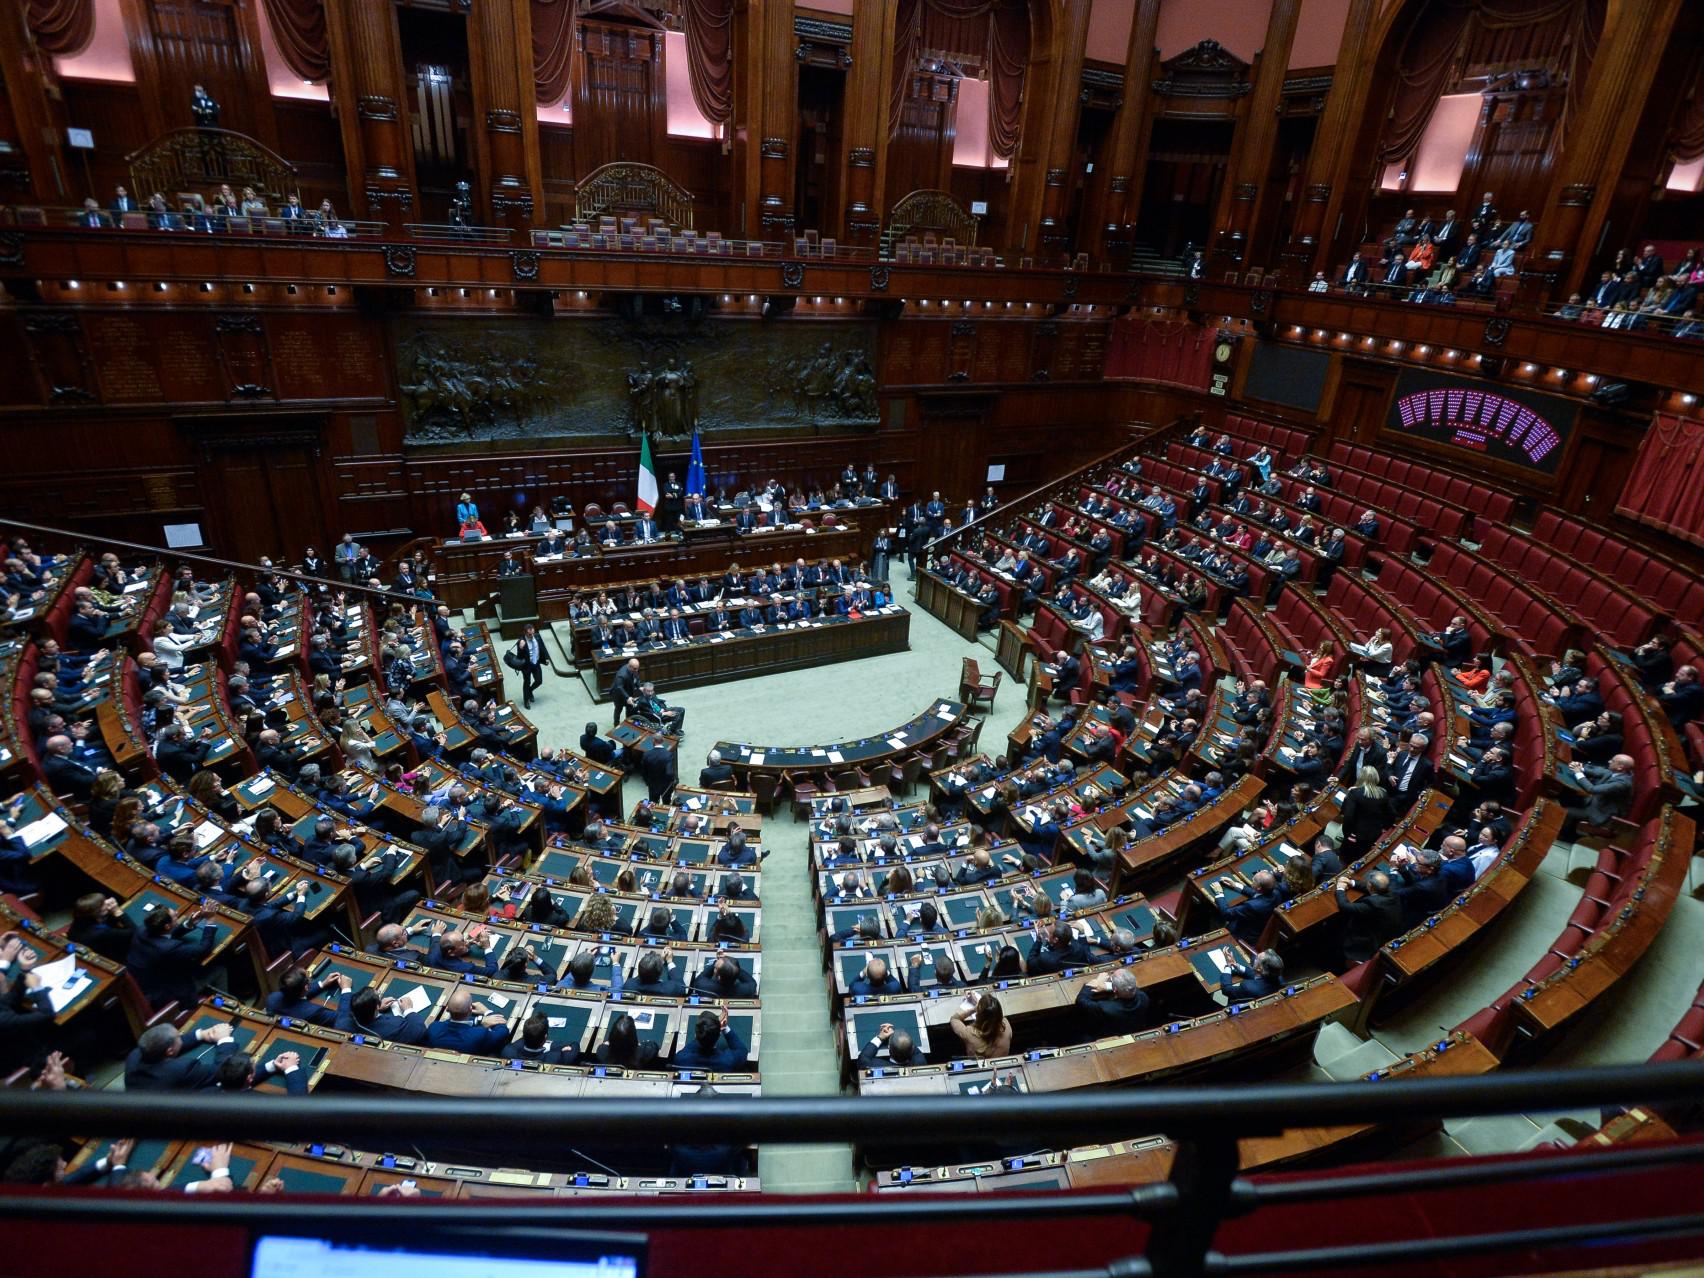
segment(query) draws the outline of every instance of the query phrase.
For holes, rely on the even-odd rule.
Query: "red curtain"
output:
[[[265,18],[269,23],[283,59],[292,72],[305,80],[320,81],[328,78],[330,67],[324,0],[262,0]]]
[[[694,100],[704,117],[718,124],[732,121],[734,104],[733,79],[732,0],[681,0],[689,60],[690,82]]]
[[[1567,98],[1558,136],[1565,136],[1569,119],[1580,104],[1603,26],[1607,0],[1440,0],[1417,8],[1395,67],[1395,93],[1379,151],[1380,162],[1387,164],[1412,156],[1441,98],[1466,76],[1545,67],[1567,81]]]
[[[1628,479],[1616,508],[1619,513],[1699,545],[1704,545],[1704,421],[1658,413],[1643,439],[1633,473]]]
[[[1164,382],[1202,388],[1207,387],[1211,365],[1211,352],[1216,330],[1170,316],[1141,315],[1133,313],[1114,322],[1105,363],[1105,376],[1109,378],[1129,378]]]
[[[1669,152],[1676,161],[1689,162],[1704,154],[1704,60],[1701,60],[1690,91],[1686,105],[1669,139]]]
[[[93,0],[27,0],[26,21],[38,47],[45,53],[60,56],[76,54],[87,46],[93,34],[95,13]]]
[[[1009,159],[1017,152],[1021,122],[1022,93],[1031,49],[1028,0],[900,0],[896,15],[889,123],[890,137],[897,133],[911,79],[924,55],[980,61],[987,70],[990,83],[989,106],[990,141],[996,155]]]
[[[568,95],[572,57],[575,0],[531,0],[530,8],[536,102],[552,106],[561,103]]]
[[[995,154],[1008,160],[1015,156],[1020,142],[1022,98],[1030,49],[1029,13],[1025,3],[1005,3],[995,10],[990,24],[989,59],[990,93],[990,145]]]

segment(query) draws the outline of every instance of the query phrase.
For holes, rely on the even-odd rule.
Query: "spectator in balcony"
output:
[[[1435,223],[1428,222],[1427,228],[1435,245],[1439,257],[1443,259],[1450,251],[1450,246],[1459,239],[1463,228],[1455,209],[1449,209],[1443,218]]]
[[[1579,320],[1584,313],[1585,305],[1582,295],[1576,292],[1570,295],[1567,301],[1556,313],[1557,319],[1571,322]]]
[[[1604,316],[1600,326],[1607,329],[1630,329],[1638,313],[1632,301],[1625,298],[1616,302]]]
[[[1535,228],[1528,211],[1523,209],[1515,220],[1506,226],[1498,238],[1498,247],[1509,247],[1517,252],[1529,246]]]
[[[1699,249],[1695,247],[1688,250],[1676,269],[1666,277],[1674,286],[1675,291],[1664,309],[1670,314],[1680,315],[1692,307],[1704,285],[1704,261],[1700,261]]]
[[[1369,281],[1370,275],[1369,265],[1362,254],[1358,253],[1348,261],[1340,283],[1346,290],[1358,292],[1363,290]]]
[[[1674,337],[1690,340],[1704,340],[1704,320],[1699,319],[1698,312],[1694,309],[1689,309],[1683,313],[1673,333]]]
[[[1640,255],[1631,263],[1631,268],[1636,277],[1636,282],[1641,289],[1650,289],[1663,273],[1664,261],[1653,244],[1646,243]]]
[[[82,227],[97,228],[109,227],[111,223],[108,217],[100,208],[97,201],[92,198],[86,198],[83,203],[82,210],[75,216],[75,225]]]
[[[1320,270],[1308,286],[1308,293],[1329,293],[1329,283],[1324,272]]]
[[[172,230],[181,229],[181,221],[170,209],[163,194],[156,193],[149,198],[147,213],[149,228],[155,230]]]
[[[1599,282],[1591,296],[1592,307],[1605,311],[1623,296],[1623,285],[1621,279],[1612,271],[1607,270],[1602,273]]]
[[[115,188],[114,198],[108,208],[116,217],[126,213],[138,211],[138,206],[135,200],[122,184]]]
[[[1495,278],[1490,268],[1486,266],[1479,266],[1462,290],[1462,294],[1473,299],[1483,299],[1491,297],[1495,290]]]
[[[1393,234],[1393,243],[1403,249],[1418,242],[1421,237],[1420,223],[1413,208],[1409,208],[1395,226]]]
[[[306,210],[302,207],[299,194],[292,194],[287,197],[286,203],[280,209],[278,215],[282,220],[290,221],[305,222],[309,220]]]
[[[267,217],[270,211],[264,200],[260,197],[251,185],[243,188],[240,210],[241,215],[249,217]]]
[[[1505,240],[1500,240],[1494,249],[1488,273],[1494,277],[1513,276],[1517,271],[1516,256],[1517,249],[1513,244]]]
[[[1436,247],[1429,235],[1422,234],[1410,249],[1404,265],[1405,276],[1410,282],[1425,279],[1433,267],[1436,255]]]
[[[1398,243],[1394,238],[1385,243],[1383,256],[1381,260],[1382,282],[1388,285],[1403,284],[1407,257],[1404,246]]]
[[[1470,219],[1472,230],[1482,236],[1488,233],[1497,223],[1498,218],[1493,192],[1484,192],[1481,205],[1475,210]]]

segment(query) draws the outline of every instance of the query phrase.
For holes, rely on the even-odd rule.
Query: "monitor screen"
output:
[[[529,1235],[511,1247],[489,1244],[487,1233],[479,1241],[452,1234],[441,1240],[428,1236],[409,1246],[369,1240],[262,1235],[255,1240],[250,1278],[391,1278],[404,1272],[410,1278],[642,1278],[643,1240],[587,1235],[543,1239]]]
[[[1318,411],[1323,396],[1331,361],[1330,353],[1270,342],[1260,342],[1255,346],[1243,387],[1244,397],[1282,405],[1312,413]]]

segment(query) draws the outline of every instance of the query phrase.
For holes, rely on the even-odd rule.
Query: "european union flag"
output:
[[[707,486],[699,433],[695,427],[692,438],[691,457],[685,482],[685,494],[703,496]]]

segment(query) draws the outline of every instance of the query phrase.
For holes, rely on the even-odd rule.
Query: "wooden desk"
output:
[[[908,649],[910,614],[900,605],[892,605],[859,618],[819,617],[790,628],[766,626],[761,633],[744,630],[713,636],[699,635],[678,643],[595,653],[593,661],[599,700],[608,700],[616,674],[631,656],[640,658],[642,677],[664,691],[902,651]]]
[[[913,593],[918,606],[947,625],[967,641],[976,642],[979,632],[980,617],[986,606],[973,596],[950,585],[929,569],[921,569],[918,574]]]
[[[756,746],[723,741],[714,746],[724,761],[743,773],[759,772],[772,775],[848,770],[892,761],[896,756],[927,749],[967,719],[964,703],[941,698],[917,718],[889,732],[823,747],[801,746]]]

